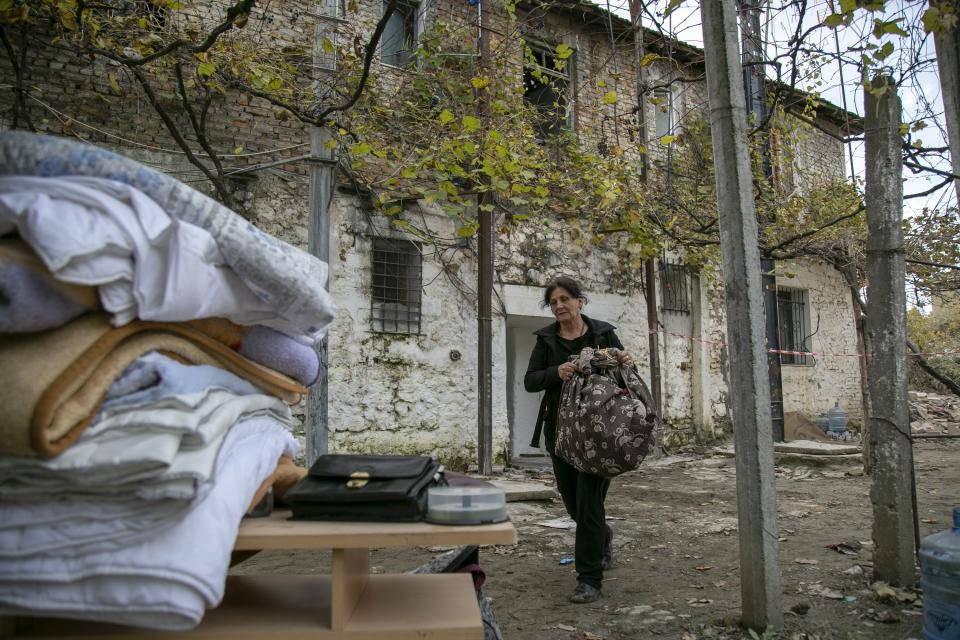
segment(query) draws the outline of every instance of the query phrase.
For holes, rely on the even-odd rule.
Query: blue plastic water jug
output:
[[[922,573],[921,584],[924,596],[924,619],[923,634],[924,640],[960,640],[960,507],[954,507],[953,512],[953,529],[932,535],[923,539],[920,552]]]
[[[839,405],[838,400],[827,414],[828,418],[828,429],[830,432],[840,434],[846,431],[847,414]]]

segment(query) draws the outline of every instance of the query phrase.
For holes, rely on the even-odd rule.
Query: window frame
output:
[[[404,27],[404,40],[396,49],[389,53],[385,52],[386,39],[389,22],[383,33],[378,47],[381,64],[392,68],[405,69],[411,66],[415,60],[414,53],[418,46],[419,39],[425,28],[425,2],[414,0],[399,0],[394,16],[398,14],[402,8],[410,12],[403,17]],[[388,1],[384,0],[381,4],[381,16],[385,11]],[[406,58],[402,60],[396,59],[402,54]],[[388,60],[391,56],[394,60]]]
[[[522,81],[524,88],[523,101],[538,110],[538,120],[534,125],[537,138],[544,142],[568,132],[573,132],[575,128],[574,116],[575,112],[575,77],[577,49],[572,47],[573,53],[565,60],[564,71],[559,71],[548,64],[548,60],[556,61],[555,48],[541,41],[533,39],[522,39],[523,48]],[[541,127],[542,121],[546,119],[548,107],[543,106],[539,100],[535,102],[527,96],[533,91],[528,88],[528,74],[534,65],[541,74],[565,83],[561,91],[553,91],[554,95],[563,98],[563,117],[557,117],[555,122],[551,124],[548,130]],[[532,65],[528,59],[527,48],[533,53],[538,61]],[[533,80],[546,87],[546,84],[534,77]]]
[[[337,30],[319,21],[315,26],[314,33],[314,54],[313,63],[315,75],[319,76],[322,72],[331,71],[336,71],[337,67],[337,54],[338,34]],[[329,53],[323,50],[323,41],[326,37],[330,41],[333,50]]]
[[[370,291],[370,330],[375,333],[402,335],[420,335],[422,330],[423,290],[423,259],[421,245],[411,240],[386,237],[373,237],[371,244],[370,262],[371,268]],[[390,309],[386,305],[398,305]]]
[[[799,351],[808,352],[812,351],[809,342],[811,337],[809,333],[810,319],[809,290],[805,289],[777,286],[777,308],[779,349],[783,351]],[[779,353],[781,366],[809,366],[814,364],[812,356],[804,355]],[[784,333],[789,328],[789,335]]]
[[[681,262],[672,262],[663,258],[659,260],[660,302],[660,310],[666,312],[689,315],[691,311],[691,283],[689,267]]]
[[[330,18],[338,20],[342,20],[344,18],[345,12],[344,0],[319,0],[317,3],[318,8],[317,15],[324,18]],[[327,11],[331,7],[335,8],[333,14]]]

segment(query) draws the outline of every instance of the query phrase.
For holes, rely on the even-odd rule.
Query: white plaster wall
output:
[[[701,280],[705,293],[706,302],[703,323],[703,335],[699,336],[707,355],[707,383],[705,387],[707,412],[713,425],[718,430],[732,430],[732,423],[728,405],[729,377],[728,351],[726,346],[727,336],[725,293],[722,281],[722,274],[718,273],[705,275]]]
[[[404,237],[376,217],[368,217],[354,198],[338,197],[332,206],[332,271],[331,290],[340,312],[330,330],[329,406],[330,450],[390,453],[430,453],[450,464],[475,460],[477,436],[477,325],[475,300],[472,295],[476,277],[473,265],[455,256],[445,267],[432,257],[431,249],[425,249],[423,272],[422,326],[420,336],[373,333],[370,322],[371,248],[373,236]],[[494,420],[500,426],[494,434],[494,454],[505,450],[505,404],[495,402]],[[455,231],[449,217],[424,211],[424,218],[435,232],[450,238]],[[503,328],[494,324],[494,353],[502,352],[504,340]],[[495,388],[504,386],[505,370],[498,361],[493,372]],[[464,294],[446,275],[452,272],[471,288]],[[450,357],[454,350],[461,354],[457,361]]]
[[[778,287],[806,289],[808,293],[809,332],[816,332],[812,337],[810,347],[813,352],[829,354],[857,354],[857,346],[851,295],[842,275],[827,264],[807,259],[777,262],[776,269]],[[784,411],[800,411],[810,416],[829,410],[836,401],[856,421],[862,421],[860,394],[860,372],[858,358],[848,355],[818,355],[813,357],[811,365],[782,365],[784,400]]]
[[[675,427],[690,427],[693,422],[692,344],[689,338],[693,336],[693,324],[691,314],[682,314],[670,312],[660,312],[659,318],[664,330],[659,336],[662,377],[662,402],[664,409],[664,418]]]

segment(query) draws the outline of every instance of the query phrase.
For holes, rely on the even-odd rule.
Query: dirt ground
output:
[[[509,513],[519,533],[516,547],[484,547],[479,557],[487,575],[486,591],[505,640],[678,638],[682,640],[755,638],[736,626],[740,608],[734,460],[709,450],[644,462],[641,469],[613,480],[606,507],[614,533],[615,566],[606,575],[602,599],[591,605],[572,605],[566,601],[576,583],[572,566],[559,563],[573,555],[573,531],[546,527],[538,523],[566,516],[560,501],[509,502]],[[882,599],[872,586],[870,479],[859,464],[843,462],[825,466],[790,463],[776,466],[784,617],[784,628],[764,637],[796,640],[864,638],[875,640],[922,638],[922,603],[911,590],[896,590]],[[951,507],[960,506],[960,440],[921,440],[915,447],[921,537],[950,527]],[[235,573],[327,573],[328,552],[264,552],[234,568]],[[386,549],[373,552],[371,560],[375,572],[398,572],[412,569],[444,548],[400,550]],[[538,472],[511,470],[506,474],[536,481]],[[852,555],[825,547],[846,542]]]

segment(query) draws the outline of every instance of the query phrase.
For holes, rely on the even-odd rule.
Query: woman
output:
[[[576,367],[568,360],[570,355],[579,354],[583,347],[605,348],[614,347],[621,350],[619,361],[629,366],[633,365],[632,357],[625,351],[611,324],[583,316],[582,309],[587,300],[579,283],[571,278],[561,277],[548,284],[544,292],[543,305],[549,307],[557,322],[535,332],[537,339],[524,380],[525,390],[532,393],[545,391],[539,413],[532,446],[538,447],[542,430],[553,465],[557,486],[569,515],[576,522],[575,567],[578,574],[578,584],[569,601],[580,604],[593,602],[600,598],[603,571],[611,565],[612,530],[606,525],[604,503],[610,481],[606,478],[581,472],[554,455],[556,420],[563,382],[573,375]]]

